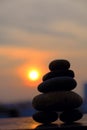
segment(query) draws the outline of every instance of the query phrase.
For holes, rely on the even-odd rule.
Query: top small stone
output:
[[[61,59],[57,60],[53,60],[49,65],[49,69],[52,71],[57,70],[68,70],[70,68],[70,64],[69,61]]]

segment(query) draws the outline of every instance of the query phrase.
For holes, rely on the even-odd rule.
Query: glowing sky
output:
[[[77,88],[74,90],[78,93],[82,95],[83,91],[83,85],[87,80],[87,0],[1,0],[0,3],[0,102],[10,102],[22,100],[30,100],[38,93],[36,88],[37,86],[33,87],[32,83],[26,79],[25,75],[25,71],[27,71],[27,68],[33,66],[39,68],[41,72],[41,76],[50,70],[48,70],[48,65],[51,60],[60,58],[67,59],[71,62],[71,68],[75,73],[75,79],[77,80],[78,84]]]

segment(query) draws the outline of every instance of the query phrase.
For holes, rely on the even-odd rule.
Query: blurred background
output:
[[[35,110],[32,107],[32,101],[33,97],[40,93],[37,90],[37,86],[42,82],[42,78],[45,73],[49,72],[48,66],[51,61],[55,59],[66,59],[70,61],[71,65],[70,69],[72,69],[75,73],[75,78],[78,84],[74,91],[83,97],[84,102],[81,108],[84,114],[87,112],[87,0],[14,0],[0,0],[0,118],[9,117],[15,117],[32,116]],[[35,78],[32,72],[37,76]]]

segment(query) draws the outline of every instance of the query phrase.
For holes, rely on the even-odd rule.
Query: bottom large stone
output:
[[[43,94],[38,95],[33,99],[32,104],[35,109],[41,111],[50,111],[48,110],[55,111],[63,111],[73,109],[79,107],[82,103],[82,99],[79,95],[74,92],[70,91],[59,91],[61,92],[57,91],[59,92],[51,92]]]

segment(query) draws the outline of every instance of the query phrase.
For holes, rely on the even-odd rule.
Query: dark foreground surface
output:
[[[58,120],[52,124],[48,125],[42,125],[36,122],[31,118],[33,117],[18,118],[12,118],[4,119],[0,119],[0,130],[55,130],[59,129],[63,130],[72,128],[76,128],[76,130],[80,130],[81,129],[86,130],[87,128],[87,114],[85,114],[82,119],[77,121],[76,123],[70,124],[65,124],[59,120]]]

